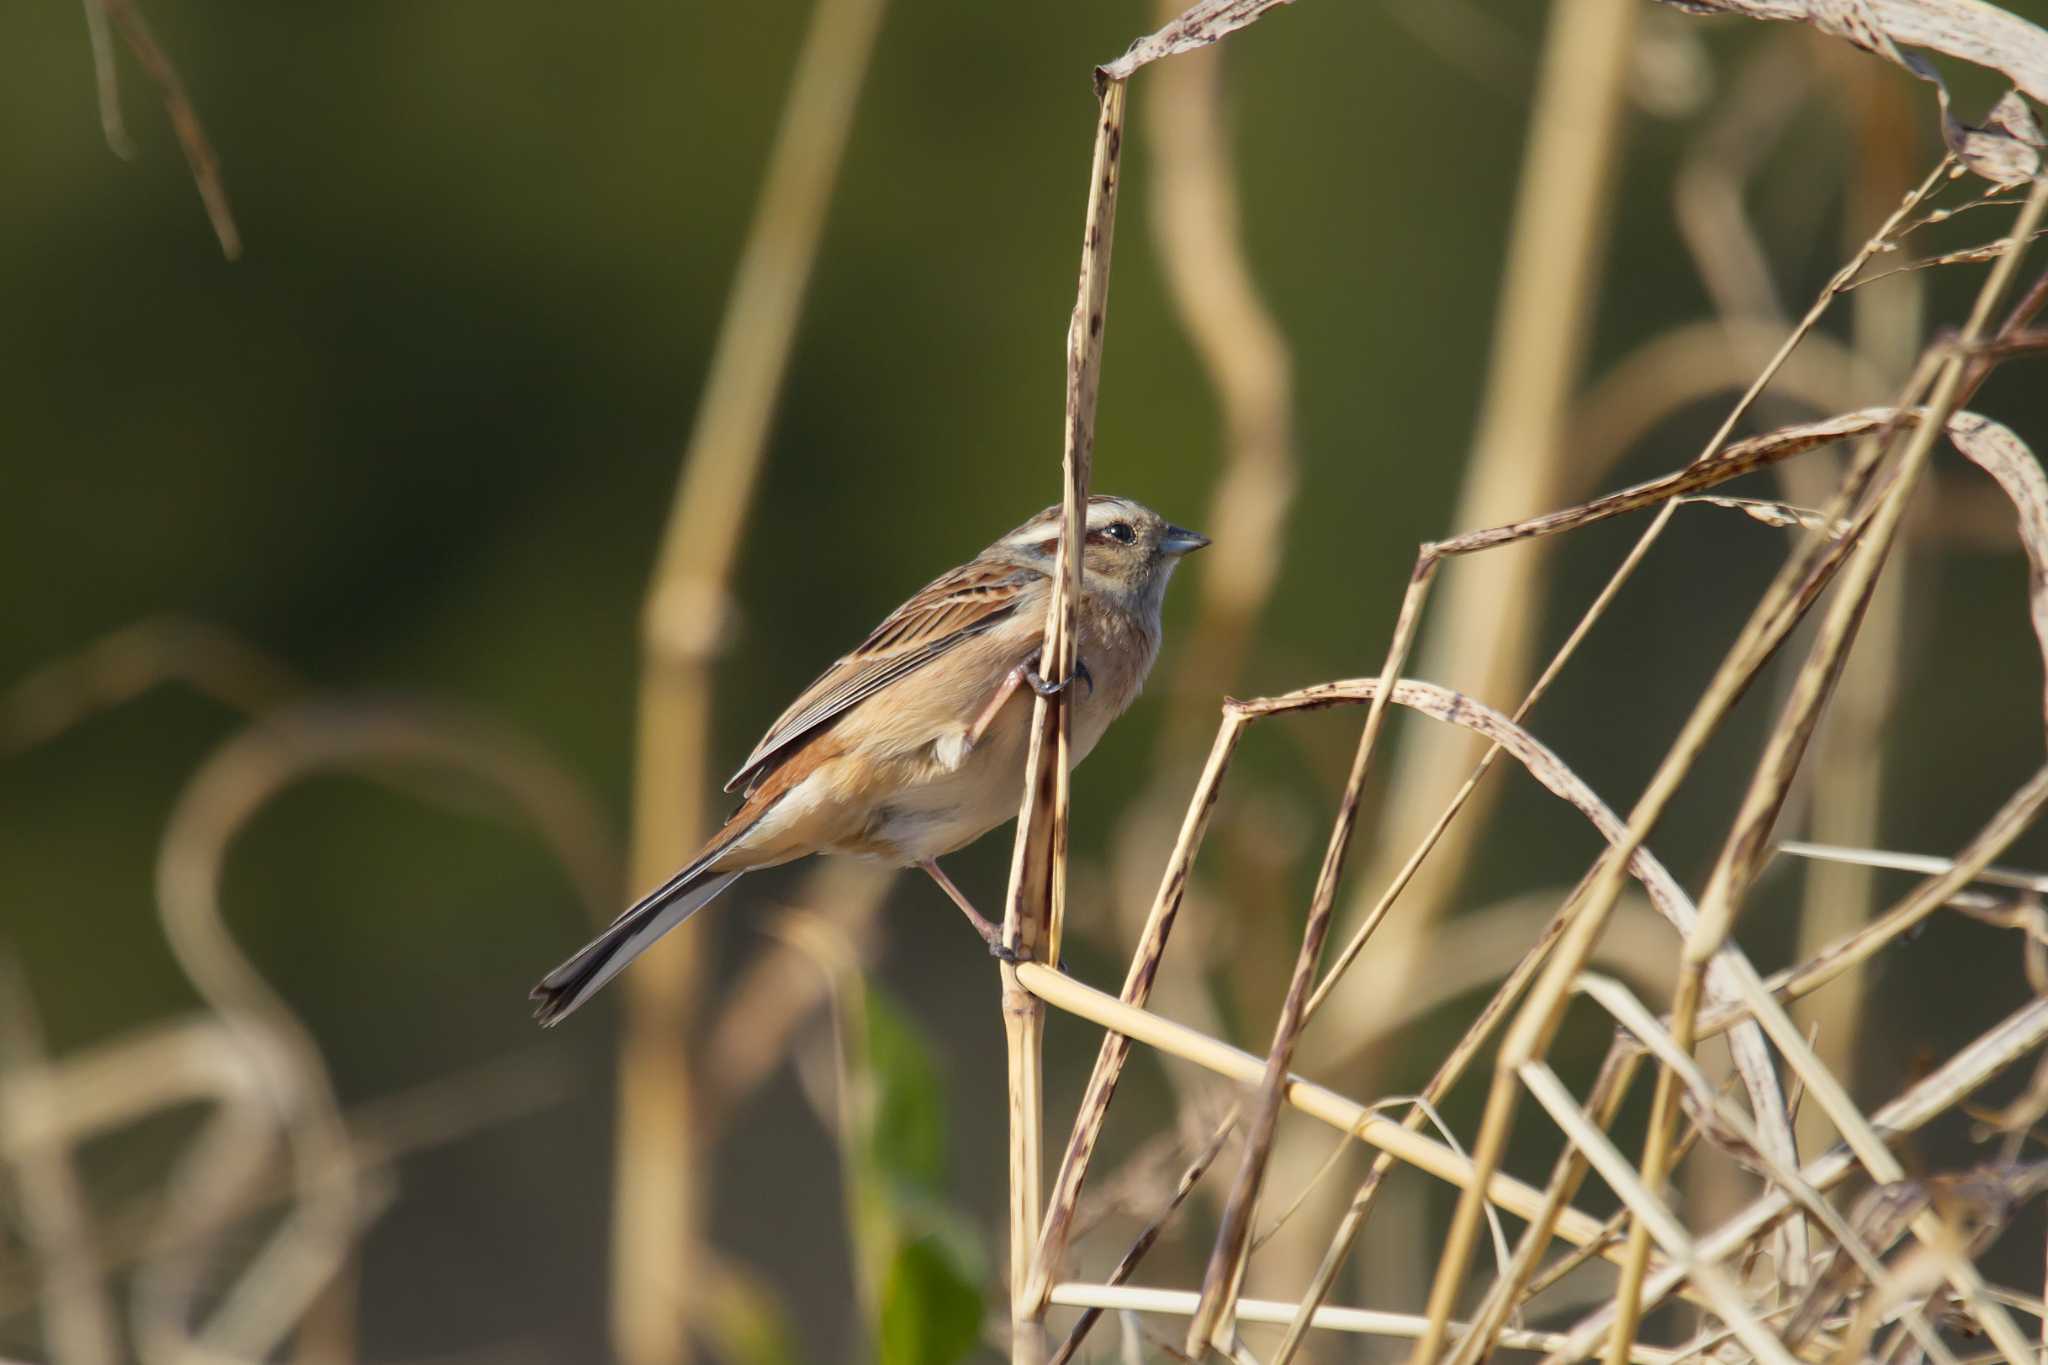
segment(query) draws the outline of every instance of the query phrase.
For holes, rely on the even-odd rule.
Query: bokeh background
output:
[[[92,51],[76,4],[0,6],[0,620],[0,688],[140,622],[198,622],[342,707],[426,704],[519,737],[591,794],[620,845],[628,824],[641,601],[807,10],[802,4],[380,0],[310,7],[146,3],[217,148],[247,255],[225,264],[150,82],[122,58],[134,161],[110,155],[95,114]],[[1154,23],[1144,5],[896,5],[888,9],[850,139],[733,587],[737,616],[716,678],[716,767],[732,767],[793,691],[913,588],[1057,496],[1063,366],[1093,114],[1088,71]],[[247,951],[320,1044],[347,1108],[444,1089],[472,1119],[406,1153],[356,1264],[355,1351],[363,1361],[605,1359],[616,1001],[544,1037],[529,1023],[525,990],[590,927],[572,884],[523,825],[458,787],[337,777],[297,785],[259,815],[227,863],[226,915]],[[1302,3],[1227,43],[1226,110],[1252,275],[1292,351],[1300,493],[1278,534],[1279,580],[1228,686],[1245,696],[1376,671],[1418,542],[1450,533],[1481,390],[1546,7],[1490,2],[1450,6]],[[1796,312],[1940,149],[1930,89],[1808,31],[1648,13],[1587,363],[1587,383],[1644,340],[1716,308],[1673,218],[1673,177],[1767,45],[1788,49],[1812,85],[1747,192],[1780,297]],[[249,721],[235,706],[172,683],[30,735],[0,754],[0,942],[58,1059],[197,1006],[156,919],[152,869],[170,810],[197,768]],[[1944,455],[1937,514],[1915,542],[1882,756],[1881,841],[1920,852],[1952,850],[2039,761],[2041,678],[2016,539],[1975,472]],[[1613,805],[1626,806],[1783,549],[1784,534],[1728,514],[1681,518],[1534,725]],[[713,1241],[787,1305],[802,1360],[861,1356],[837,1154],[797,1066],[785,1065],[726,1122],[714,1164]],[[1097,483],[1204,526],[1223,454],[1216,401],[1161,277],[1144,104],[1135,103],[1100,411]],[[1258,737],[1222,821],[1251,832],[1217,854],[1206,935],[1248,965],[1205,978],[1224,1026],[1262,1048],[1356,721],[1326,716]],[[927,1040],[946,1094],[945,1196],[997,1261],[1003,1204],[1003,1048],[991,964],[930,885],[906,875],[890,885],[871,970]],[[1918,952],[1948,954],[1967,992],[1890,992],[1859,1044],[1858,1095],[1880,1097],[2025,995],[2011,937],[1939,920]],[[1118,822],[1160,769],[1200,755],[1206,735],[1160,750],[1203,563],[1177,583],[1156,683],[1076,781],[1079,920],[1113,894]],[[1590,835],[1517,774],[1458,886],[1459,908],[1571,883],[1596,850]],[[1770,707],[1759,688],[1657,845],[1682,880],[1705,871]],[[96,1209],[145,1208],[195,1115],[164,1114],[82,1153]],[[794,870],[750,880],[690,928],[709,943],[708,1009],[803,883]],[[1630,525],[1573,537],[1559,551],[1538,636],[1554,646],[1635,533]],[[1413,1091],[1465,1016],[1441,1010],[1325,1081]],[[1683,464],[1723,410],[1728,395],[1677,412],[1573,496]],[[0,1212],[0,1356],[45,1359],[32,1273]],[[1797,876],[1773,874],[1746,919],[1746,941],[1773,966],[1792,950]],[[1171,1125],[1171,1092],[1142,1061],[1108,1140],[1116,1156]],[[1977,401],[2037,444],[2048,440],[2048,386],[2018,365]],[[1346,1299],[1413,1309],[1417,1270],[1369,1245]],[[1919,276],[1929,328],[1959,322],[1982,266]],[[1055,1096],[1072,1099],[1096,1037],[1056,1018],[1048,1052]],[[1111,983],[1123,952],[1107,914],[1067,949],[1075,972]],[[1009,849],[1001,834],[953,860],[960,883],[996,901]],[[1163,1249],[1147,1281],[1192,1284],[1207,1237]],[[1956,68],[1959,107],[1981,111],[1998,83]],[[1551,1150],[1538,1135],[1512,1164],[1538,1171]],[[2029,836],[2012,861],[2048,862],[2048,837]]]

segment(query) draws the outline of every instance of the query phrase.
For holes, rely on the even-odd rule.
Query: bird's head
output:
[[[1089,591],[1106,591],[1138,601],[1157,601],[1180,557],[1209,545],[1209,538],[1172,524],[1137,501],[1110,495],[1093,495],[1088,502],[1083,556],[1084,584]],[[990,549],[1005,558],[1053,572],[1061,528],[1062,508],[1055,504],[1004,537]]]

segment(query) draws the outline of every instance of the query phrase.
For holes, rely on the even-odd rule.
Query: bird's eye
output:
[[[1128,523],[1119,521],[1111,524],[1106,530],[1108,535],[1119,542],[1127,545],[1133,543],[1135,539],[1134,529]]]

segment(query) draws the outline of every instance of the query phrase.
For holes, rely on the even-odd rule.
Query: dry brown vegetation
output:
[[[2048,1109],[2048,1061],[2017,1101],[1986,1114],[1986,1159],[1969,1169],[1909,1173],[1896,1148],[2048,1042],[2048,881],[1992,866],[2048,802],[2048,766],[2013,793],[1984,793],[1992,817],[1954,856],[1917,862],[1877,851],[1864,752],[1890,710],[1900,544],[1943,441],[1987,473],[2011,505],[2032,571],[2032,628],[2048,661],[2048,479],[2023,436],[1969,405],[1995,366],[2039,363],[2048,280],[2032,247],[2048,217],[2040,134],[2019,92],[1970,128],[1912,46],[1995,68],[2035,100],[2048,95],[2048,36],[1997,10],[1956,0],[1724,0],[1685,7],[1803,22],[1934,83],[1948,152],[1852,251],[1803,316],[1785,317],[1739,204],[1752,146],[1791,111],[1732,99],[1687,166],[1688,235],[1722,318],[1648,344],[1598,384],[1579,374],[1639,23],[1680,19],[1634,0],[1556,0],[1460,524],[1477,528],[1423,546],[1377,674],[1228,702],[1199,775],[1183,765],[1274,587],[1271,550],[1296,493],[1287,344],[1249,281],[1220,115],[1216,43],[1276,4],[1207,0],[1101,69],[1078,294],[1069,328],[1063,490],[1071,539],[1090,484],[1121,163],[1138,146],[1160,159],[1160,251],[1177,305],[1222,399],[1228,456],[1210,523],[1218,545],[1157,774],[1120,838],[1100,922],[1135,946],[1116,995],[1057,971],[1071,906],[1064,704],[1038,699],[1005,910],[1005,935],[1031,960],[999,968],[1010,1077],[1009,1321],[991,1334],[1017,1363],[1070,1360],[1113,1313],[1124,1357],[1288,1362],[1321,1332],[1413,1340],[1411,1360],[1472,1362],[1505,1350],[1620,1361],[2038,1359],[2048,1328],[2041,1291],[1988,1282],[1977,1257],[2048,1182],[2023,1142]],[[485,1073],[361,1115],[341,1112],[317,1043],[250,965],[221,920],[217,885],[228,842],[287,783],[340,766],[442,801],[410,775],[426,764],[474,776],[531,820],[602,916],[621,878],[589,798],[538,754],[456,718],[299,703],[303,684],[236,641],[189,625],[149,623],[17,685],[0,711],[0,755],[168,680],[196,686],[251,714],[250,727],[195,775],[165,834],[157,892],[165,932],[207,1009],[79,1056],[48,1057],[18,982],[0,992],[0,1147],[19,1193],[23,1252],[0,1265],[0,1294],[33,1301],[52,1361],[116,1360],[124,1350],[111,1282],[131,1280],[134,1349],[150,1361],[267,1359],[284,1345],[351,1358],[351,1258],[397,1153],[542,1101],[547,1087]],[[708,823],[710,701],[734,559],[845,133],[880,18],[880,0],[819,0],[735,284],[647,609],[631,880],[658,879]],[[742,1334],[752,1287],[706,1240],[702,1172],[735,1104],[785,1058],[804,1018],[829,1007],[850,1037],[880,878],[821,866],[776,938],[729,988],[708,994],[687,933],[628,975],[616,1181],[615,1349],[631,1365],[668,1365]],[[1782,562],[1643,791],[1625,807],[1607,801],[1524,725],[1681,508],[1742,514],[1788,534]],[[1251,1051],[1231,1041],[1191,978],[1162,973],[1169,947],[1200,960],[1246,886],[1201,893],[1192,877],[1235,754],[1252,727],[1334,707],[1364,712],[1278,1012]],[[2018,934],[2036,995],[1894,1097],[1860,1105],[1843,1079],[1859,1026],[1859,968],[1947,908]],[[1455,870],[1480,850],[1493,769],[1504,756],[1586,819],[1607,850],[1567,894],[1448,920]],[[1695,895],[1656,859],[1651,836],[1741,695],[1797,650],[1722,849]],[[89,1211],[75,1152],[98,1133],[200,1099],[210,1114],[157,1202],[108,1227]],[[1353,1249],[1389,1219],[1402,1167],[1460,1192],[1445,1227],[1395,1227],[1430,1271],[1420,1314],[1333,1302]],[[1493,988],[1419,1096],[1351,1098],[1304,1076],[1477,987]],[[1733,933],[1791,806],[1812,811],[1809,934],[1788,966],[1764,971]],[[1553,657],[1535,667],[1547,539],[1627,515],[1647,524]],[[1182,1119],[1112,1179],[1091,1169],[1126,1064],[1139,1047],[1192,1064],[1172,1073]],[[1575,502],[1660,414],[1749,381],[1692,462],[1664,477]],[[1103,1042],[1073,1116],[1049,1115],[1040,1052],[1049,1009],[1100,1027]],[[1584,1095],[1562,1080],[1550,1053],[1571,1010],[1610,1019],[1615,1042]],[[1922,319],[1916,281],[1967,264],[1989,264],[1966,317]],[[1564,1149],[1540,1185],[1502,1171],[1513,1132],[1549,1123]],[[1147,1253],[1175,1237],[1204,1247],[1199,1283],[1145,1284]],[[1348,1191],[1289,1113],[1376,1154]],[[1869,900],[1871,866],[1917,871],[1922,881],[1873,919],[1817,913]],[[1078,1276],[1077,1237],[1140,1226],[1107,1275]],[[867,1063],[841,1044],[839,1138],[855,1142]],[[1834,415],[1736,435],[1779,392]],[[1961,214],[1988,224],[1980,246],[1922,251],[1928,230]],[[1437,1108],[1463,1082],[1486,1096],[1477,1128],[1452,1133]],[[1071,623],[1056,605],[1043,650],[1049,677],[1073,668]],[[1438,730],[1390,763],[1381,739],[1397,711]],[[1255,1255],[1297,1287],[1282,1301],[1243,1293]],[[1632,1091],[1650,1092],[1640,1146],[1609,1135]],[[1625,1206],[1603,1221],[1574,1204],[1593,1175]],[[146,44],[131,3],[87,6]],[[210,154],[192,153],[202,189],[227,223]],[[1814,1034],[1787,1007],[1827,986]],[[1853,348],[1814,330],[1853,306]],[[1220,1114],[1197,1070],[1235,1089]],[[225,1235],[273,1208],[254,1243]],[[1364,819],[1369,779],[1395,794]],[[180,109],[175,71],[144,57]],[[1430,947],[1460,970],[1414,971]],[[1776,490],[1718,490],[1767,472]]]

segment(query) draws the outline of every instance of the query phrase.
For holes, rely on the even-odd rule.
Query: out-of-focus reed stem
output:
[[[763,459],[769,426],[858,95],[884,6],[882,0],[818,0],[791,82],[754,217],[738,267],[644,609],[631,867],[634,885],[647,886],[674,872],[706,829],[703,795],[714,783],[708,730],[712,669],[730,610],[727,586]],[[616,1148],[611,1319],[615,1350],[625,1365],[676,1365],[690,1356],[686,1326],[699,1255],[702,1192],[692,1069],[687,1040],[702,956],[702,935],[678,933],[626,975]]]
[[[1621,133],[1628,59],[1641,5],[1631,0],[1559,0],[1552,10],[1517,199],[1510,225],[1501,301],[1464,485],[1450,525],[1495,525],[1559,501],[1566,486],[1567,424],[1593,312]],[[1436,609],[1434,633],[1424,635],[1415,676],[1457,680],[1462,691],[1498,703],[1526,687],[1541,609],[1548,550],[1528,548],[1465,562],[1448,576]],[[1364,877],[1339,929],[1348,935],[1453,794],[1479,751],[1470,736],[1433,732],[1404,736],[1388,785],[1403,798],[1390,804],[1374,845],[1384,853]],[[1482,788],[1409,886],[1410,912],[1398,919],[1386,949],[1418,950],[1428,921],[1441,912],[1483,821],[1489,789]],[[1339,995],[1326,1038],[1345,1035],[1345,996]]]
[[[1196,625],[1178,668],[1164,739],[1168,758],[1191,757],[1211,724],[1215,695],[1232,687],[1251,629],[1277,581],[1298,479],[1293,441],[1293,366],[1286,340],[1256,287],[1243,243],[1239,195],[1223,114],[1223,50],[1219,47],[1184,54],[1147,73],[1145,132],[1155,152],[1152,204],[1153,233],[1170,298],[1216,396],[1223,426],[1223,461],[1203,530],[1215,539],[1202,567]],[[1179,0],[1164,0],[1154,8],[1163,21],[1180,10]]]

